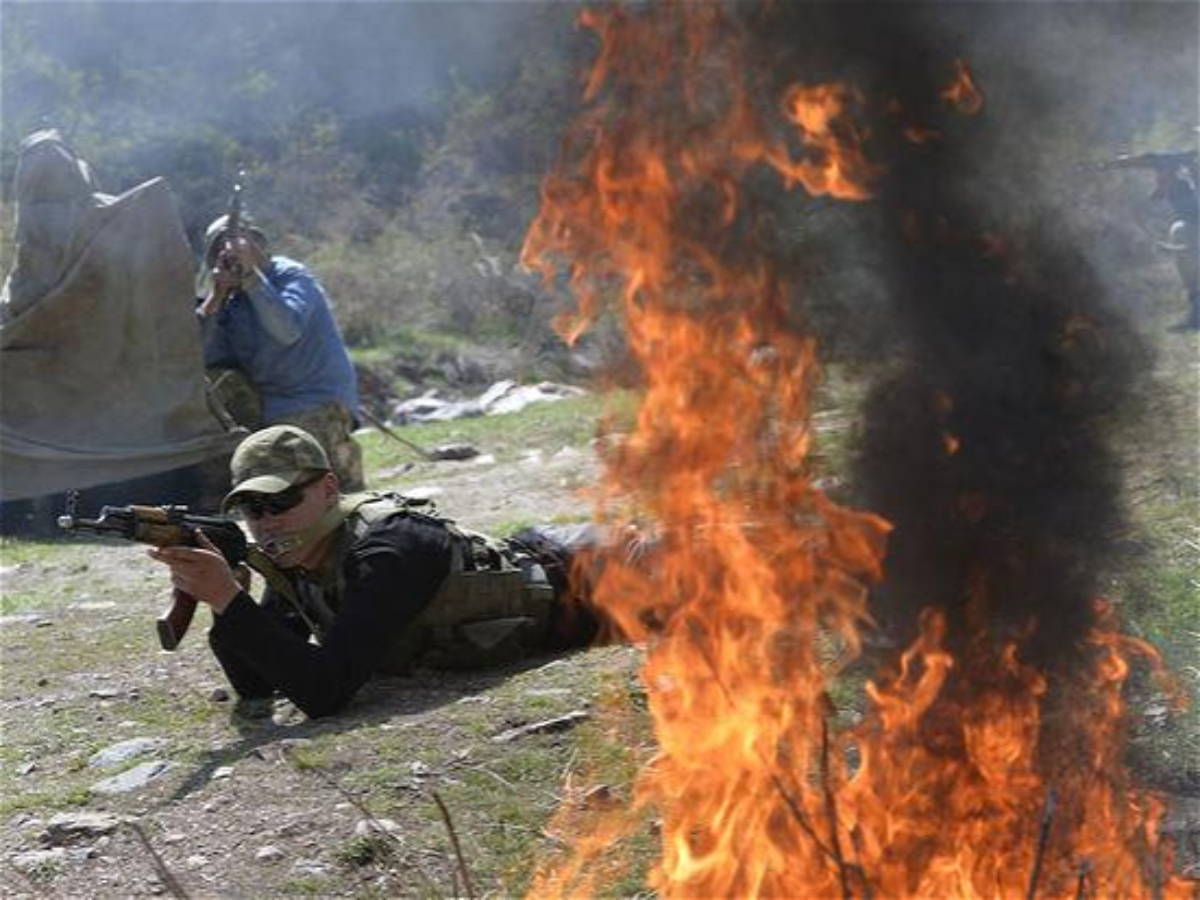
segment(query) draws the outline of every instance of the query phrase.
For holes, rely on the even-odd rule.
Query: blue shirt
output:
[[[344,406],[356,420],[359,414],[357,378],[323,288],[305,266],[286,257],[275,256],[261,277],[252,277],[250,286],[229,298],[218,313],[203,322],[204,362],[209,368],[238,368],[260,391],[265,422],[269,423],[287,415],[309,411],[331,402]]]

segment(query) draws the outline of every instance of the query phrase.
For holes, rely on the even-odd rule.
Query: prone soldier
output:
[[[149,555],[169,567],[173,587],[214,610],[209,643],[240,699],[235,711],[250,718],[269,715],[275,695],[285,696],[312,718],[339,711],[373,673],[399,673],[415,666],[457,668],[494,665],[537,652],[587,644],[597,632],[599,622],[585,599],[571,591],[571,552],[536,533],[500,541],[465,530],[419,503],[390,493],[343,494],[325,451],[310,434],[295,426],[281,424],[256,432],[240,444],[231,461],[233,488],[222,505],[241,513],[257,546],[268,549],[286,584],[269,581],[260,604],[251,597],[244,580],[202,529],[196,533],[196,546],[154,547]]]

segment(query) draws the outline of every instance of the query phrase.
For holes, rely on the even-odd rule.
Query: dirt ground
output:
[[[0,835],[0,895],[7,897],[124,897],[452,896],[463,890],[449,835],[454,828],[481,895],[504,895],[524,880],[524,850],[558,804],[576,722],[586,722],[598,694],[632,681],[638,655],[630,647],[599,649],[481,674],[423,673],[371,683],[344,716],[311,723],[282,700],[271,721],[235,723],[223,676],[204,643],[205,611],[175,654],[158,650],[153,620],[166,602],[163,572],[140,547],[110,543],[62,542],[7,555],[1,570],[4,595],[28,601],[2,621],[3,829]],[[585,517],[589,507],[573,486],[592,479],[596,463],[586,448],[555,449],[500,468],[488,462],[424,463],[404,473],[404,489],[434,496],[442,510],[471,527]],[[115,774],[162,771],[135,790],[106,793],[96,787]],[[95,753],[141,739],[143,750],[110,765],[97,765]],[[438,810],[435,792],[451,814],[449,827]],[[93,814],[69,823],[55,816]]]

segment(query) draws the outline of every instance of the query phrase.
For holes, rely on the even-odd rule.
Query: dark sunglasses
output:
[[[323,475],[293,486],[274,494],[249,494],[238,498],[235,505],[246,519],[260,519],[264,514],[280,515],[289,511],[299,505],[304,499],[307,488],[321,479]]]

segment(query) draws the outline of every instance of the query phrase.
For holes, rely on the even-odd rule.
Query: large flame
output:
[[[858,100],[843,84],[796,85],[775,101],[755,99],[745,83],[745,37],[720,4],[667,3],[636,11],[615,7],[583,14],[601,42],[568,163],[545,183],[542,209],[527,238],[524,260],[551,279],[565,270],[580,311],[561,328],[572,339],[609,307],[618,313],[646,383],[636,427],[609,459],[600,515],[608,521],[651,519],[658,535],[651,565],[609,561],[596,589],[596,601],[631,640],[646,642],[644,678],[659,752],[638,778],[633,809],[598,813],[570,859],[539,874],[533,894],[574,897],[594,892],[607,870],[606,854],[648,808],[661,819],[660,856],[649,881],[661,897],[932,898],[1183,896],[1183,886],[1163,875],[1157,837],[1159,806],[1129,790],[1120,767],[1122,688],[1130,656],[1150,652],[1105,625],[1092,638],[1094,667],[1087,678],[1051,691],[1045,675],[1019,660],[1019,635],[997,650],[983,641],[956,659],[943,647],[944,621],[932,612],[897,668],[870,681],[871,715],[853,730],[834,728],[829,690],[842,661],[858,653],[869,585],[880,577],[888,523],[835,504],[813,485],[809,456],[816,353],[788,309],[790,290],[770,266],[770,229],[755,215],[747,183],[773,170],[784,185],[852,201],[869,198],[873,179],[887,176],[862,153],[863,136],[850,117]],[[1044,745],[1046,717],[1070,717],[1071,745]],[[965,64],[957,84],[970,84]]]

